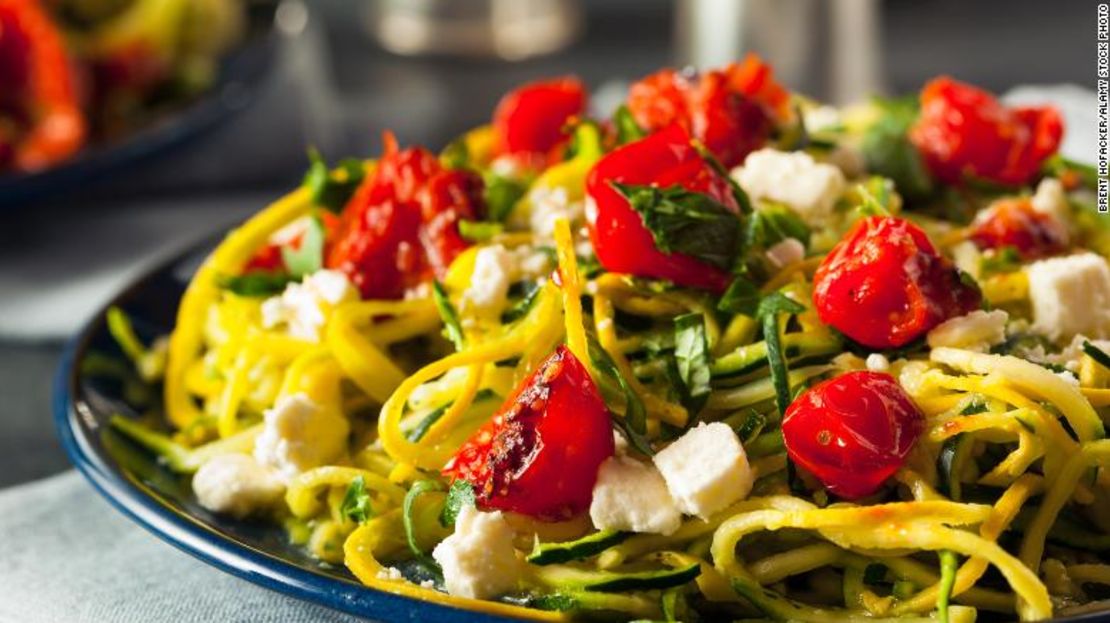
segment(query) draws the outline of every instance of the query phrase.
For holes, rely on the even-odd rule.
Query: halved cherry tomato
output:
[[[587,177],[587,193],[596,210],[587,210],[591,236],[600,263],[609,271],[669,280],[677,284],[719,292],[727,288],[731,278],[728,272],[689,256],[678,253],[664,253],[656,248],[652,234],[644,225],[641,217],[612,186],[613,182],[638,185],[653,185],[663,188],[678,184],[687,190],[706,194],[738,214],[739,209],[728,181],[703,159],[691,144],[690,137],[681,125],[676,124],[647,137],[621,147],[606,155],[596,164]]]
[[[832,250],[821,263],[814,276],[814,302],[821,320],[863,345],[878,349],[899,347],[921,336],[948,318],[965,314],[980,307],[981,295],[977,288],[965,283],[951,262],[939,255],[923,231],[917,226],[905,220],[892,217],[869,217],[860,221]]]
[[[0,0],[0,116],[6,116],[20,128],[19,136],[12,143],[14,167],[20,170],[30,171],[41,169],[70,156],[82,146],[86,133],[86,121],[80,109],[74,79],[62,36],[36,0]]]
[[[1068,248],[1068,234],[1066,225],[1050,214],[1038,212],[1029,198],[1013,198],[1000,200],[991,205],[974,224],[970,238],[980,249],[999,249],[1005,247],[1014,247],[1024,259],[1035,259],[1059,253]]]
[[[494,113],[493,124],[496,136],[496,150],[498,154],[524,155],[535,154],[546,154],[566,141],[570,136],[564,131],[568,121],[584,112],[587,100],[587,92],[581,81],[573,77],[563,77],[526,84],[506,94],[500,101]]]
[[[492,419],[472,436],[442,470],[447,478],[465,480],[474,486],[479,508],[512,511],[547,520],[560,520],[585,512],[589,507],[598,470],[602,462],[614,453],[613,431],[608,410],[587,370],[566,346],[560,346],[520,385]]]
[[[843,498],[858,499],[874,492],[899,469],[924,429],[924,417],[909,396],[890,374],[867,371],[853,371],[823,382],[806,391],[793,402],[784,415],[782,430],[787,453],[793,462],[809,471],[832,493]]]
[[[1051,107],[1005,107],[988,92],[947,77],[940,77],[929,82],[921,92],[921,115],[910,131],[910,137],[934,175],[948,184],[960,184],[972,177],[1007,185],[1020,185],[1030,182],[1037,174],[1044,160],[1057,151],[1063,134],[1063,121],[1057,110]]]
[[[399,149],[392,135],[387,135],[385,151],[374,172],[363,181],[344,209],[338,230],[327,248],[326,266],[346,273],[365,298],[399,298],[408,289],[426,281],[434,275],[442,277],[450,263],[467,245],[458,232],[458,220],[479,218],[482,211],[481,197],[482,181],[476,174],[462,170],[448,171],[443,169],[435,155],[423,148]]]
[[[774,121],[788,114],[789,93],[774,80],[771,68],[755,55],[749,55],[743,62],[731,64],[720,70],[708,71],[699,75],[665,69],[649,76],[634,84],[629,90],[628,107],[637,123],[652,132],[677,123],[702,142],[725,165],[731,167],[742,163],[747,154],[764,145],[773,129]]]

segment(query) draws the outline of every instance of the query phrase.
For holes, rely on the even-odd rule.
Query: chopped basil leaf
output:
[[[429,480],[421,480],[414,483],[405,496],[402,507],[402,523],[407,543],[415,558],[441,574],[441,570],[432,557],[421,549],[415,537],[415,529],[412,515],[415,507],[415,502],[418,497],[429,492],[442,491],[443,485],[437,481]]]
[[[690,313],[675,318],[675,350],[674,355],[680,380],[682,384],[684,402],[691,414],[697,413],[704,405],[711,391],[710,382],[710,356],[704,318],[701,313]]]
[[[444,324],[444,331],[446,336],[455,346],[457,350],[461,350],[465,343],[465,338],[458,315],[457,311],[449,299],[441,283],[434,281],[432,285],[434,302]]]
[[[538,286],[535,282],[528,281],[524,282],[525,286],[523,297],[501,314],[501,321],[506,324],[514,322],[527,315],[537,299],[542,288]]]
[[[719,301],[716,309],[722,311],[743,314],[751,317],[755,317],[760,302],[761,294],[758,287],[748,278],[743,275],[737,275]]]
[[[1022,264],[1022,259],[1020,253],[1015,247],[1009,245],[984,253],[980,260],[980,273],[984,278],[995,274],[1015,272],[1021,268]]]
[[[444,168],[454,170],[467,168],[470,163],[470,158],[469,151],[465,138],[458,138],[447,145],[442,151],[439,156],[439,161]]]
[[[896,210],[896,195],[893,183],[890,179],[880,176],[871,176],[865,183],[857,184],[855,190],[862,200],[859,211],[863,216],[892,216]]]
[[[324,208],[336,213],[341,212],[365,176],[365,164],[358,159],[343,159],[334,171],[330,169],[317,150],[309,149],[310,164],[303,181],[303,185],[308,188],[313,204]]]
[[[514,179],[493,174],[488,174],[485,179],[484,196],[488,220],[494,222],[503,222],[512,211],[517,202],[523,197],[527,189],[526,183]]]
[[[911,198],[920,198],[931,194],[934,188],[933,181],[917,149],[908,139],[908,132],[918,115],[918,105],[916,97],[888,100],[876,99],[874,105],[880,110],[880,119],[865,131],[861,144],[861,149],[869,171],[890,178],[904,195]]]
[[[645,137],[647,133],[636,121],[626,105],[622,105],[614,112],[613,119],[613,125],[616,130],[618,146],[639,140]]]
[[[241,275],[222,275],[217,278],[217,284],[219,288],[228,290],[239,296],[252,297],[267,297],[280,294],[290,282],[296,281],[293,276],[284,272],[252,272]]]
[[[373,515],[369,495],[365,487],[365,482],[363,476],[357,476],[350,482],[340,506],[340,514],[358,523],[364,523]]]
[[[1096,362],[1110,371],[1110,354],[1107,353],[1087,340],[1083,340],[1082,349],[1086,355],[1090,357]]]
[[[641,400],[621,373],[612,359],[596,339],[589,335],[588,346],[589,356],[594,372],[611,385],[616,385],[623,394],[625,402],[625,413],[622,418],[611,409],[613,424],[637,451],[649,456],[654,454],[650,444],[643,435],[646,433],[646,410]],[[604,382],[598,385],[604,387]]]
[[[784,205],[775,203],[764,203],[760,208],[752,213],[747,223],[745,231],[745,245],[749,247],[757,247],[766,249],[788,238],[795,238],[807,246],[812,232],[799,215],[790,208]]]
[[[282,258],[285,265],[293,276],[299,278],[315,273],[323,267],[323,261],[325,237],[324,226],[318,217],[314,216],[307,220],[307,226],[299,241],[299,247],[283,246],[281,250]]]
[[[467,506],[474,506],[476,503],[475,493],[472,484],[464,480],[456,480],[451,485],[449,489],[443,510],[440,517],[440,521],[443,526],[448,527],[453,526],[462,507]]]
[[[805,311],[805,306],[790,298],[781,292],[777,291],[766,296],[759,302],[756,317],[763,318],[782,313],[798,314]]]
[[[736,214],[708,195],[689,191],[678,185],[665,188],[641,185],[628,185],[612,182],[613,188],[628,200],[631,207],[639,213],[645,226],[652,234],[656,246],[663,254],[679,253],[690,256],[724,270],[730,270],[742,244],[741,222]]]
[[[503,231],[504,227],[501,223],[493,222],[461,220],[458,223],[459,234],[465,239],[472,242],[484,242],[489,240]]]

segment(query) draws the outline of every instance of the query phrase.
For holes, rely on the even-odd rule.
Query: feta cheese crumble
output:
[[[598,530],[613,530],[670,535],[681,526],[682,514],[671,495],[663,478],[657,468],[626,456],[609,457],[600,467],[589,511],[592,522]]]
[[[552,187],[540,186],[529,192],[528,198],[529,212],[528,216],[530,229],[537,237],[547,240],[554,240],[555,222],[560,218],[566,218],[572,226],[584,216],[584,201],[571,201],[566,188],[559,186]]]
[[[1009,317],[1006,311],[1000,310],[985,311],[977,310],[966,315],[949,319],[928,332],[926,340],[930,348],[947,347],[958,348],[980,352],[988,352],[991,346],[1001,343],[1006,339],[1005,331]]]
[[[835,203],[845,188],[846,182],[842,172],[837,166],[816,162],[811,155],[801,152],[784,152],[772,149],[761,149],[748,155],[743,165],[733,170],[731,176],[753,200],[764,199],[785,203],[798,212],[808,224],[820,226],[827,222],[832,213]]]
[[[1080,333],[1096,338],[1110,337],[1110,267],[1105,259],[1095,253],[1084,252],[1079,254],[1037,261],[1026,268],[1034,320],[1033,329],[1055,340],[1072,336]]]
[[[692,429],[659,453],[653,459],[679,509],[686,513],[706,519],[714,513],[747,496],[753,487],[754,476],[739,438],[728,425],[720,422],[707,424],[703,423]]]
[[[204,463],[193,476],[192,488],[201,506],[213,512],[228,514],[238,518],[242,518],[269,507],[279,500],[285,488],[281,480],[268,469],[247,454],[226,454],[213,457]]]
[[[515,590],[521,569],[513,544],[514,532],[499,511],[485,513],[470,505],[462,507],[456,519],[454,532],[434,548],[432,556],[442,568],[446,589],[449,594],[477,599],[489,599]]]
[[[766,256],[771,263],[777,268],[783,268],[789,265],[802,261],[805,257],[806,250],[804,244],[800,241],[794,238],[786,238],[771,246],[766,252]]]
[[[888,358],[879,353],[872,353],[866,358],[865,363],[867,370],[875,372],[886,372],[890,370],[891,364]]]
[[[1067,195],[1062,183],[1058,179],[1049,177],[1042,180],[1038,185],[1034,194],[1031,199],[1031,203],[1035,211],[1052,216],[1062,224],[1067,224],[1070,213]]]
[[[345,274],[339,271],[324,269],[307,276],[299,283],[289,283],[282,294],[268,299],[262,303],[261,310],[263,327],[271,329],[284,325],[291,336],[307,341],[316,342],[320,340],[320,333],[327,320],[327,314],[340,303],[358,298],[356,291]]]
[[[345,418],[335,411],[322,408],[302,392],[278,399],[274,407],[265,411],[263,429],[255,441],[254,457],[261,465],[274,469],[278,476],[286,482],[304,471],[330,462],[340,456],[346,448],[349,426]]]
[[[500,244],[483,247],[477,252],[469,286],[462,295],[463,311],[472,313],[479,316],[493,316],[499,314],[506,305],[508,292],[515,272],[516,263],[513,254]]]

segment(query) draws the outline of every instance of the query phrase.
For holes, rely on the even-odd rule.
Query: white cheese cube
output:
[[[490,317],[499,314],[506,305],[508,291],[516,271],[516,257],[502,245],[491,245],[480,249],[475,256],[475,262],[469,285],[462,295],[462,310],[476,315]]]
[[[890,370],[891,364],[888,358],[879,353],[872,353],[866,358],[865,363],[867,370],[877,372],[886,372]]]
[[[1005,332],[1009,316],[1004,310],[977,310],[965,315],[949,319],[932,329],[927,335],[927,342],[930,348],[948,347],[985,352],[989,351],[990,347],[1006,340]]]
[[[1047,177],[1039,183],[1035,192],[1031,199],[1031,203],[1035,211],[1052,216],[1064,225],[1069,221],[1070,211],[1067,195],[1062,183],[1056,178]]]
[[[297,393],[280,399],[274,407],[265,411],[263,429],[255,441],[254,457],[262,465],[271,468],[286,482],[302,472],[335,460],[343,454],[347,446],[349,427],[347,420],[336,411],[320,407],[305,394]]]
[[[204,463],[193,476],[192,488],[201,506],[213,512],[227,514],[242,518],[270,507],[281,498],[285,488],[281,480],[247,454],[227,454],[213,457]]]
[[[432,556],[442,568],[447,592],[452,595],[478,599],[490,599],[515,590],[522,570],[513,545],[514,532],[500,512],[482,512],[471,506],[463,506],[456,519],[454,533],[434,548]]]
[[[345,301],[357,299],[357,293],[344,272],[324,269],[307,276],[299,283],[290,283],[280,296],[271,297],[261,305],[262,323],[265,328],[270,329],[285,325],[290,336],[312,342],[318,342],[330,311],[337,305]]]
[[[682,515],[670,493],[662,476],[655,467],[625,456],[613,456],[604,461],[599,469],[597,481],[593,489],[590,516],[595,527],[600,530],[615,530],[670,535],[681,526]]]
[[[752,489],[754,477],[743,448],[737,436],[727,424],[717,422],[709,424],[701,424],[687,432],[669,446],[655,455],[654,460],[680,510],[706,519],[714,513],[747,496]]]
[[[1105,259],[1095,253],[1085,252],[1080,254],[1037,261],[1026,268],[1034,319],[1033,329],[1053,339],[1065,338],[1081,333],[1094,338],[1110,338],[1110,267]]]
[[[776,268],[782,268],[801,261],[805,258],[806,249],[802,242],[794,238],[787,238],[771,246],[766,252],[766,256]]]
[[[584,203],[580,200],[571,200],[566,189],[560,186],[538,186],[529,192],[527,200],[529,209],[528,216],[528,225],[534,235],[541,239],[548,240],[554,240],[555,222],[560,218],[566,218],[572,226],[582,218],[584,213]]]
[[[788,204],[809,224],[819,226],[827,223],[837,200],[845,188],[846,182],[842,171],[836,166],[815,161],[812,156],[803,152],[784,152],[772,149],[761,149],[748,155],[742,167],[733,170],[731,175],[752,200],[764,199]]]

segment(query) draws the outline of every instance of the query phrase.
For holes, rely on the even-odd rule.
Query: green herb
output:
[[[698,140],[693,140],[691,143],[702,158],[722,179],[726,180],[730,187],[735,201],[739,207],[742,214],[750,214],[753,210],[751,201],[747,194],[739,184],[731,176],[728,168],[716,157],[714,153]]]
[[[434,302],[444,324],[444,331],[446,336],[455,346],[457,350],[462,350],[465,344],[465,338],[458,315],[457,311],[449,299],[445,290],[440,282],[434,280],[432,284]]]
[[[415,443],[421,441],[428,431],[443,415],[455,401],[451,401],[434,409],[430,412],[415,426],[406,433],[406,438],[411,442]],[[488,388],[482,388],[475,396],[472,402],[475,403],[492,398],[497,397],[497,393]]]
[[[421,480],[415,482],[405,495],[402,507],[402,522],[407,543],[415,558],[435,570],[439,570],[439,566],[432,557],[421,549],[415,537],[415,529],[412,515],[415,507],[415,502],[417,498],[426,493],[444,490],[440,482],[431,480]]]
[[[448,527],[454,526],[456,520],[459,513],[464,506],[475,506],[476,502],[475,492],[472,485],[468,482],[464,480],[456,480],[451,485],[449,489],[443,510],[440,517],[440,521],[443,526]]]
[[[870,172],[892,179],[899,190],[908,198],[922,198],[932,194],[934,183],[915,145],[909,140],[908,132],[918,115],[918,105],[915,97],[899,99],[876,99],[874,104],[880,111],[880,119],[865,131],[861,144],[861,150]]]
[[[219,288],[228,290],[239,296],[252,297],[268,297],[281,293],[289,283],[296,281],[291,274],[283,272],[251,272],[246,274],[233,276],[221,275],[217,278],[217,284]]]
[[[1046,173],[1056,177],[1060,177],[1069,173],[1073,173],[1077,175],[1084,186],[1092,190],[1097,190],[1099,177],[1096,168],[1088,164],[1078,162],[1056,154],[1046,160],[1043,168]]]
[[[472,242],[484,242],[503,232],[504,226],[502,223],[481,221],[459,220],[458,225],[459,233],[465,239]]]
[[[523,282],[527,284],[523,297],[501,314],[501,321],[505,324],[514,322],[526,316],[531,309],[538,298],[542,288],[533,282]]]
[[[948,607],[952,592],[955,584],[959,561],[955,553],[948,550],[942,550],[937,552],[940,563],[941,575],[938,588],[937,601],[937,618],[939,623],[948,623],[949,619]]]
[[[1015,272],[1020,269],[1022,265],[1022,259],[1020,253],[1015,247],[1007,245],[987,253],[982,256],[980,260],[980,273],[984,278],[995,274]]]
[[[775,203],[765,203],[757,210],[753,211],[747,223],[745,234],[745,246],[767,249],[777,243],[788,238],[795,238],[807,246],[812,232],[799,215],[787,206]]]
[[[296,249],[291,246],[282,246],[281,251],[283,262],[293,277],[300,278],[314,273],[322,269],[325,238],[324,226],[318,216],[314,215],[307,219],[307,225],[299,240],[299,245]]]
[[[737,215],[708,195],[689,191],[677,185],[662,189],[654,186],[628,185],[612,182],[613,188],[628,200],[631,207],[639,213],[645,226],[652,234],[656,246],[663,254],[679,253],[690,256],[724,270],[730,270],[742,246],[741,222]]]
[[[303,186],[308,189],[313,204],[337,213],[341,212],[365,177],[365,164],[357,159],[345,159],[341,161],[335,171],[331,170],[316,149],[309,149],[310,164],[303,181]]]
[[[895,211],[896,196],[893,182],[889,179],[881,176],[871,176],[866,182],[856,185],[856,192],[862,200],[858,209],[862,216],[892,216]]]
[[[465,138],[458,138],[447,145],[440,153],[439,157],[440,165],[447,169],[455,170],[469,168],[470,160],[469,150],[466,143]]]
[[[512,211],[517,202],[524,196],[527,189],[527,183],[494,174],[488,174],[485,179],[484,198],[487,211],[487,220],[494,222],[503,222]]]
[[[774,292],[761,300],[757,310],[757,318],[761,319],[770,370],[770,374],[776,393],[776,406],[779,412],[783,416],[791,401],[788,371],[779,334],[777,316],[782,313],[798,314],[804,311],[805,307],[789,298],[781,292]]]
[[[1108,370],[1110,370],[1110,354],[1107,353],[1087,340],[1084,340],[1082,347],[1083,352],[1090,357],[1096,362]]]
[[[618,145],[623,145],[644,138],[647,134],[645,130],[636,122],[629,109],[626,105],[622,105],[614,112],[613,119],[613,125],[616,130]]]
[[[755,317],[761,296],[760,290],[752,280],[743,275],[738,275],[734,279],[717,304],[717,309],[726,312],[743,314],[751,317]]]
[[[675,318],[675,350],[674,355],[686,405],[692,416],[701,410],[711,391],[710,355],[704,319],[701,313],[690,313]]]
[[[621,373],[610,356],[593,337],[589,336],[588,349],[592,367],[599,376],[617,386],[623,394],[625,401],[625,412],[623,417],[618,417],[614,411],[612,419],[614,425],[637,451],[649,456],[655,454],[645,436],[646,430],[646,411],[641,400]]]
[[[361,475],[354,478],[349,485],[340,506],[340,514],[360,524],[365,522],[373,515],[369,494],[366,489],[364,479]]]

